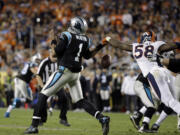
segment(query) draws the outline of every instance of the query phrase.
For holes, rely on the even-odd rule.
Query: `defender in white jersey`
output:
[[[153,32],[149,31],[144,33],[141,37],[141,42],[139,43],[122,42],[117,40],[110,37],[106,37],[106,41],[114,47],[122,49],[128,51],[132,51],[133,55],[137,62],[143,74],[143,76],[147,78],[150,84],[152,93],[156,98],[162,102],[167,106],[173,109],[178,115],[179,117],[180,113],[180,104],[173,96],[172,92],[173,87],[171,81],[172,83],[172,77],[170,73],[167,69],[162,67],[159,61],[159,54],[168,51],[175,49],[180,48],[180,44],[179,42],[171,43],[166,44],[165,42],[161,41],[159,41],[151,42],[152,38],[152,33]]]

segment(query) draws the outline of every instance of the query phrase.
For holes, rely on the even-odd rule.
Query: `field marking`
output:
[[[98,132],[101,130],[93,130],[83,129],[79,129],[75,128],[77,129],[67,128],[51,128],[43,127],[39,127],[40,130],[47,130],[52,131],[50,130],[57,131],[87,131],[85,132],[89,131]],[[7,128],[22,129],[27,129],[28,127],[27,126],[23,126],[11,125],[0,125],[0,128]]]

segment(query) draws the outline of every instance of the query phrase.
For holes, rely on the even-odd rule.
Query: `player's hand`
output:
[[[106,37],[102,40],[102,45],[107,45],[111,38],[111,37],[108,36]]]

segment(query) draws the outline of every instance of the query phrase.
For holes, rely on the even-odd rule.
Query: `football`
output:
[[[101,60],[101,64],[102,68],[108,68],[111,64],[111,56],[107,54],[103,56]]]

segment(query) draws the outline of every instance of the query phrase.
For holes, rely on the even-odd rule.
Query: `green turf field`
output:
[[[68,119],[71,125],[71,127],[63,127],[65,126],[59,124],[59,119],[58,117],[59,113],[58,111],[54,111],[53,116],[49,116],[48,119],[47,123],[43,126],[39,128],[39,135],[102,135],[101,128],[101,127],[97,120],[93,118],[89,115],[87,113],[81,112],[68,112]],[[0,135],[23,135],[24,130],[30,125],[31,121],[32,114],[32,110],[18,109],[13,110],[11,114],[11,118],[5,118],[3,117],[5,110],[6,109],[0,109]],[[141,133],[137,133],[137,132],[131,124],[128,115],[119,113],[109,113],[105,114],[111,117],[110,130],[110,131],[109,135],[138,135]],[[180,135],[177,130],[176,127],[177,121],[176,116],[169,116],[162,125],[158,134],[153,134],[156,135]],[[153,120],[158,117],[154,116]]]

